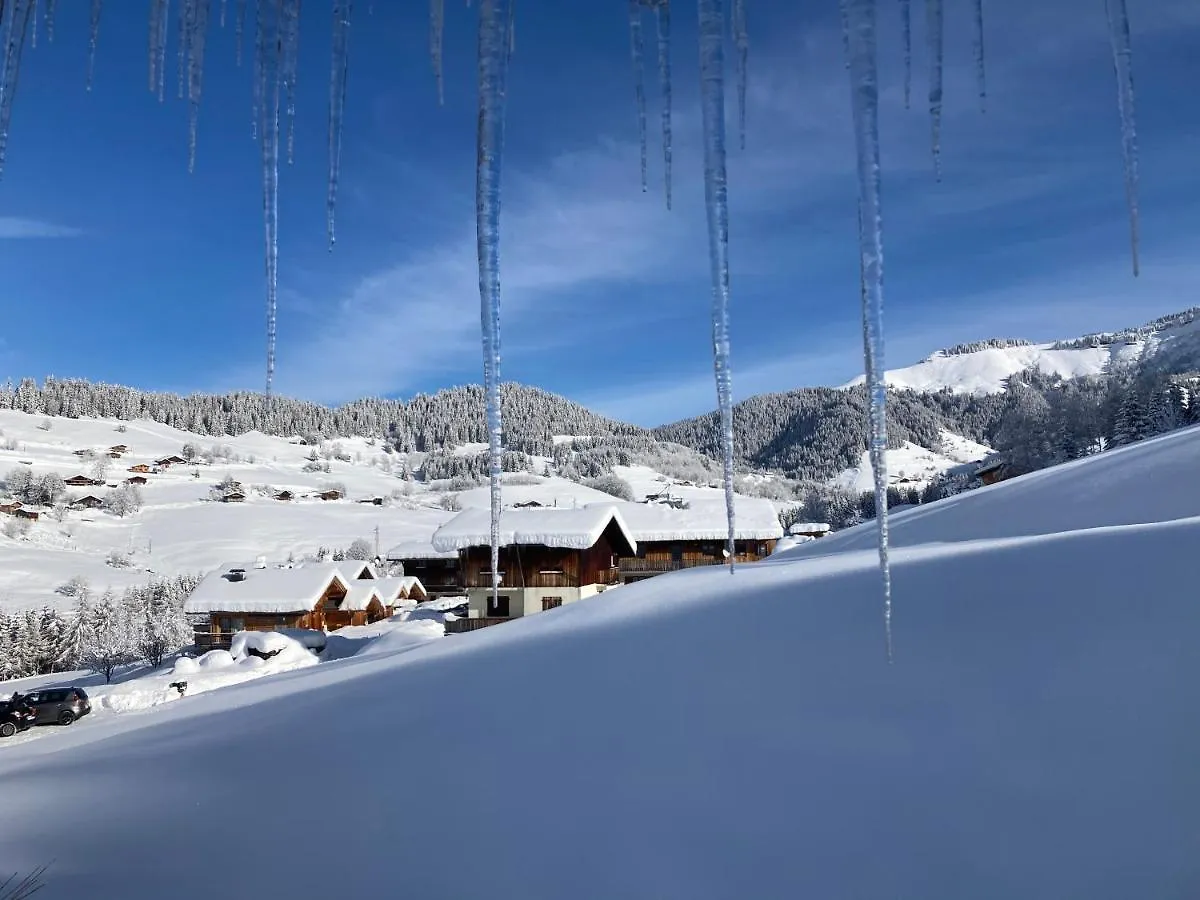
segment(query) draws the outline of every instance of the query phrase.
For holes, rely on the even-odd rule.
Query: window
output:
[[[542,599],[542,608],[544,611],[562,606],[562,596],[544,596]]]
[[[235,633],[244,630],[244,620],[239,617],[220,617],[217,621],[218,631],[225,633]]]
[[[509,617],[510,613],[510,597],[506,595],[501,595],[494,598],[489,594],[487,602],[487,613],[489,617]]]

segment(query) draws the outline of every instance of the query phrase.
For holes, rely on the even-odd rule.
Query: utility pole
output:
[[[374,555],[376,559],[380,559],[380,546],[379,527],[377,523],[374,529],[375,544],[374,547]]]

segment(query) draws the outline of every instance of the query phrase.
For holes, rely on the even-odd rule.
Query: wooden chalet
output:
[[[416,604],[429,599],[421,580],[413,576],[393,577],[380,577],[375,582],[384,606],[390,615],[394,612],[395,608],[403,603]]]
[[[393,547],[386,553],[387,563],[401,566],[403,576],[416,577],[429,597],[457,596],[463,594],[464,588],[458,550],[438,551],[429,543],[405,543]]]
[[[278,501],[291,502],[294,498],[294,493],[288,490],[284,490],[278,492],[273,495],[273,498]]]
[[[125,478],[125,483],[133,485],[145,485],[148,483],[148,479],[142,475],[135,475],[126,479]]]
[[[323,501],[331,501],[343,499],[344,495],[343,491],[339,489],[330,489],[319,492],[316,496]]]
[[[12,500],[10,501],[0,502],[0,514],[13,515],[21,508],[23,504],[20,501]]]
[[[147,464],[137,464],[128,468],[128,471],[132,473],[145,474],[151,474],[151,466]]]
[[[129,447],[123,444],[119,444],[113,446],[109,448],[109,452],[112,453],[123,454],[129,452]]]
[[[437,551],[458,551],[469,608],[469,618],[448,623],[448,630],[468,630],[547,610],[600,593],[620,582],[618,558],[636,555],[637,546],[620,514],[611,506],[572,509],[507,509],[501,512],[499,571],[494,575],[500,588],[497,598],[493,598],[490,552],[490,515],[487,509],[468,509],[437,530],[431,543]]]
[[[975,474],[984,485],[991,485],[1011,478],[1014,474],[1007,461],[1001,457],[997,457],[986,462],[976,469]]]
[[[822,538],[828,535],[832,530],[830,525],[826,523],[805,523],[797,522],[788,527],[788,535],[795,537],[806,537],[816,539]]]
[[[227,503],[240,503],[245,501],[246,497],[245,493],[236,489],[232,489],[223,493],[220,498],[220,502]]]
[[[181,464],[185,464],[186,460],[179,456],[175,455],[172,455],[155,461],[155,465],[161,468],[167,468],[172,465]]]
[[[87,495],[75,501],[72,506],[78,509],[95,509],[103,507],[104,501],[100,498],[93,495]]]
[[[64,483],[69,486],[102,486],[105,482],[101,479],[94,479],[81,474],[65,479]]]
[[[597,504],[601,508],[616,508],[621,514],[637,544],[636,552],[619,559],[621,582],[627,583],[678,570],[697,567],[729,564],[727,511],[724,499],[695,499],[665,498],[660,502]],[[751,563],[769,556],[784,533],[775,509],[768,499],[735,497],[734,563]]]
[[[198,647],[227,647],[232,636],[239,631],[270,631],[285,629],[328,631],[351,625],[367,624],[385,618],[388,613],[376,588],[374,571],[369,564],[355,562],[286,564],[270,566],[261,560],[252,564],[227,564],[206,576],[184,603],[184,611],[196,621],[195,639]]]
[[[23,508],[19,508],[12,514],[17,518],[33,521],[38,521],[39,517],[39,513],[35,511]]]
[[[360,504],[365,504],[369,505],[382,506],[384,505],[384,498],[377,496],[375,497],[371,497],[360,499],[356,502]]]

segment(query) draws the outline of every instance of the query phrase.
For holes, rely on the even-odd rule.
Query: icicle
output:
[[[38,22],[38,0],[33,0],[33,8],[31,16],[31,49],[37,49]]]
[[[199,113],[203,83],[203,72],[205,45],[210,4],[209,0],[188,0],[191,7],[189,14],[188,59],[189,142],[188,149],[188,173],[194,171],[196,152]]]
[[[340,166],[343,115],[346,92],[348,63],[348,42],[353,4],[352,0],[335,0],[333,16],[333,41],[328,138],[329,150],[329,161],[327,207],[327,232],[329,249],[332,250],[336,240],[335,231],[335,215]]]
[[[187,82],[185,63],[188,55],[196,0],[180,0],[179,4],[178,25],[177,68],[177,93],[178,99],[183,100],[185,96],[185,86]]]
[[[1106,0],[1106,10],[1118,90],[1118,107],[1121,123],[1121,132],[1127,202],[1129,214],[1133,274],[1137,277],[1140,271],[1140,237],[1138,191],[1138,151],[1135,112],[1135,96],[1132,69],[1132,56],[1131,35],[1126,0]]]
[[[735,562],[735,521],[733,491],[733,436],[730,349],[728,236],[729,220],[727,203],[724,56],[724,23],[723,0],[699,0],[699,41],[701,76],[701,99],[704,153],[704,176],[713,296],[712,310],[714,367],[719,415],[719,445],[722,452],[724,487],[727,511],[729,567],[732,574]]]
[[[220,0],[219,17],[219,28],[224,29],[226,25],[226,12],[227,0]]]
[[[265,252],[265,271],[267,282],[267,364],[265,392],[269,403],[272,396],[275,361],[278,268],[278,194],[280,91],[283,62],[281,10],[278,3],[260,2],[257,7],[255,69],[256,94],[259,99],[257,113],[263,175],[263,197]]]
[[[734,44],[737,54],[737,82],[740,147],[743,151],[746,146],[746,108],[748,61],[748,35],[745,6],[746,0],[733,0],[732,20]]]
[[[860,280],[866,384],[870,404],[869,421],[869,453],[874,477],[880,565],[884,591],[884,621],[887,659],[892,662],[891,603],[887,494],[886,448],[886,391],[884,373],[882,322],[883,271],[876,23],[875,0],[840,0],[848,56],[859,185]]]
[[[986,111],[986,94],[985,37],[983,0],[974,0],[974,11],[975,31],[974,48],[978,91],[981,111]]]
[[[55,30],[56,8],[56,0],[46,0],[45,22],[47,43],[53,43]]]
[[[444,0],[430,0],[430,52],[439,105],[444,105],[443,53],[444,33]]]
[[[640,146],[640,168],[641,186],[644,193],[647,189],[647,126],[646,103],[643,70],[644,45],[641,19],[642,9],[641,0],[629,0],[629,10],[632,64],[634,72]]]
[[[479,101],[477,144],[476,219],[486,411],[489,440],[490,538],[493,605],[497,603],[499,587],[499,523],[502,503],[501,492],[502,430],[500,384],[500,228],[501,182],[507,73],[511,43],[508,5],[512,0],[481,0],[479,11],[478,64]]]
[[[5,164],[12,109],[19,78],[22,52],[26,37],[30,16],[33,6],[31,0],[9,0],[8,9],[4,10],[5,20],[4,36],[5,40],[3,66],[0,76],[0,176]]]
[[[289,165],[293,164],[294,158],[296,95],[296,90],[298,67],[298,43],[301,0],[283,0],[282,12],[283,16],[283,82],[286,92],[287,150],[287,161]]]
[[[102,9],[102,0],[92,0],[89,29],[89,45],[86,75],[86,91],[91,91],[93,82],[94,68],[100,21]]]
[[[658,0],[656,8],[659,74],[662,109],[662,132],[664,163],[664,177],[666,204],[668,210],[672,209],[672,163],[673,157],[672,122],[671,43],[671,21],[670,0]]]
[[[940,182],[941,174],[940,145],[943,96],[943,69],[944,35],[943,4],[942,0],[926,0],[926,22],[930,72],[929,93],[928,97],[931,120],[931,142],[935,176]]]
[[[910,108],[911,96],[912,66],[912,40],[911,17],[911,0],[900,0],[901,8],[902,31],[904,66],[904,105],[906,110]]]
[[[242,60],[242,55],[243,39],[246,15],[247,0],[236,0],[237,3],[235,15],[235,64],[240,67]]]
[[[156,67],[157,75],[157,94],[160,102],[164,101],[165,91],[165,63],[169,25],[169,0],[161,0],[161,14],[157,22],[158,30],[156,47],[157,57]]]
[[[157,82],[158,43],[160,30],[158,22],[164,13],[164,0],[150,0],[149,15],[148,53],[149,89],[152,92],[156,90]]]

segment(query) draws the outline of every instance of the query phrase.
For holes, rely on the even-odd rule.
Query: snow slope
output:
[[[109,896],[197,900],[215,895],[313,897],[729,898],[1064,898],[1192,897],[1200,895],[1200,769],[1200,661],[1193,550],[1200,538],[1200,433],[1195,428],[895,516],[893,564],[897,662],[885,663],[875,553],[862,535],[847,531],[737,571],[693,570],[623,587],[574,605],[398,654],[376,652],[167,704],[152,714],[87,723],[0,752],[0,861],[23,872],[56,856],[45,897]],[[296,849],[348,834],[354,856],[304,855]],[[337,784],[312,788],[321,759],[337,767]],[[420,770],[419,778],[379,763],[392,760]],[[221,864],[197,866],[215,851]],[[430,835],[444,848],[431,858]]]
[[[941,474],[969,463],[977,463],[993,452],[988,447],[947,431],[942,431],[940,451],[936,451],[905,441],[902,447],[885,451],[890,485],[903,488],[920,488]],[[857,467],[845,471],[833,479],[833,483],[855,493],[865,493],[874,491],[873,471],[869,451],[863,451]]]

